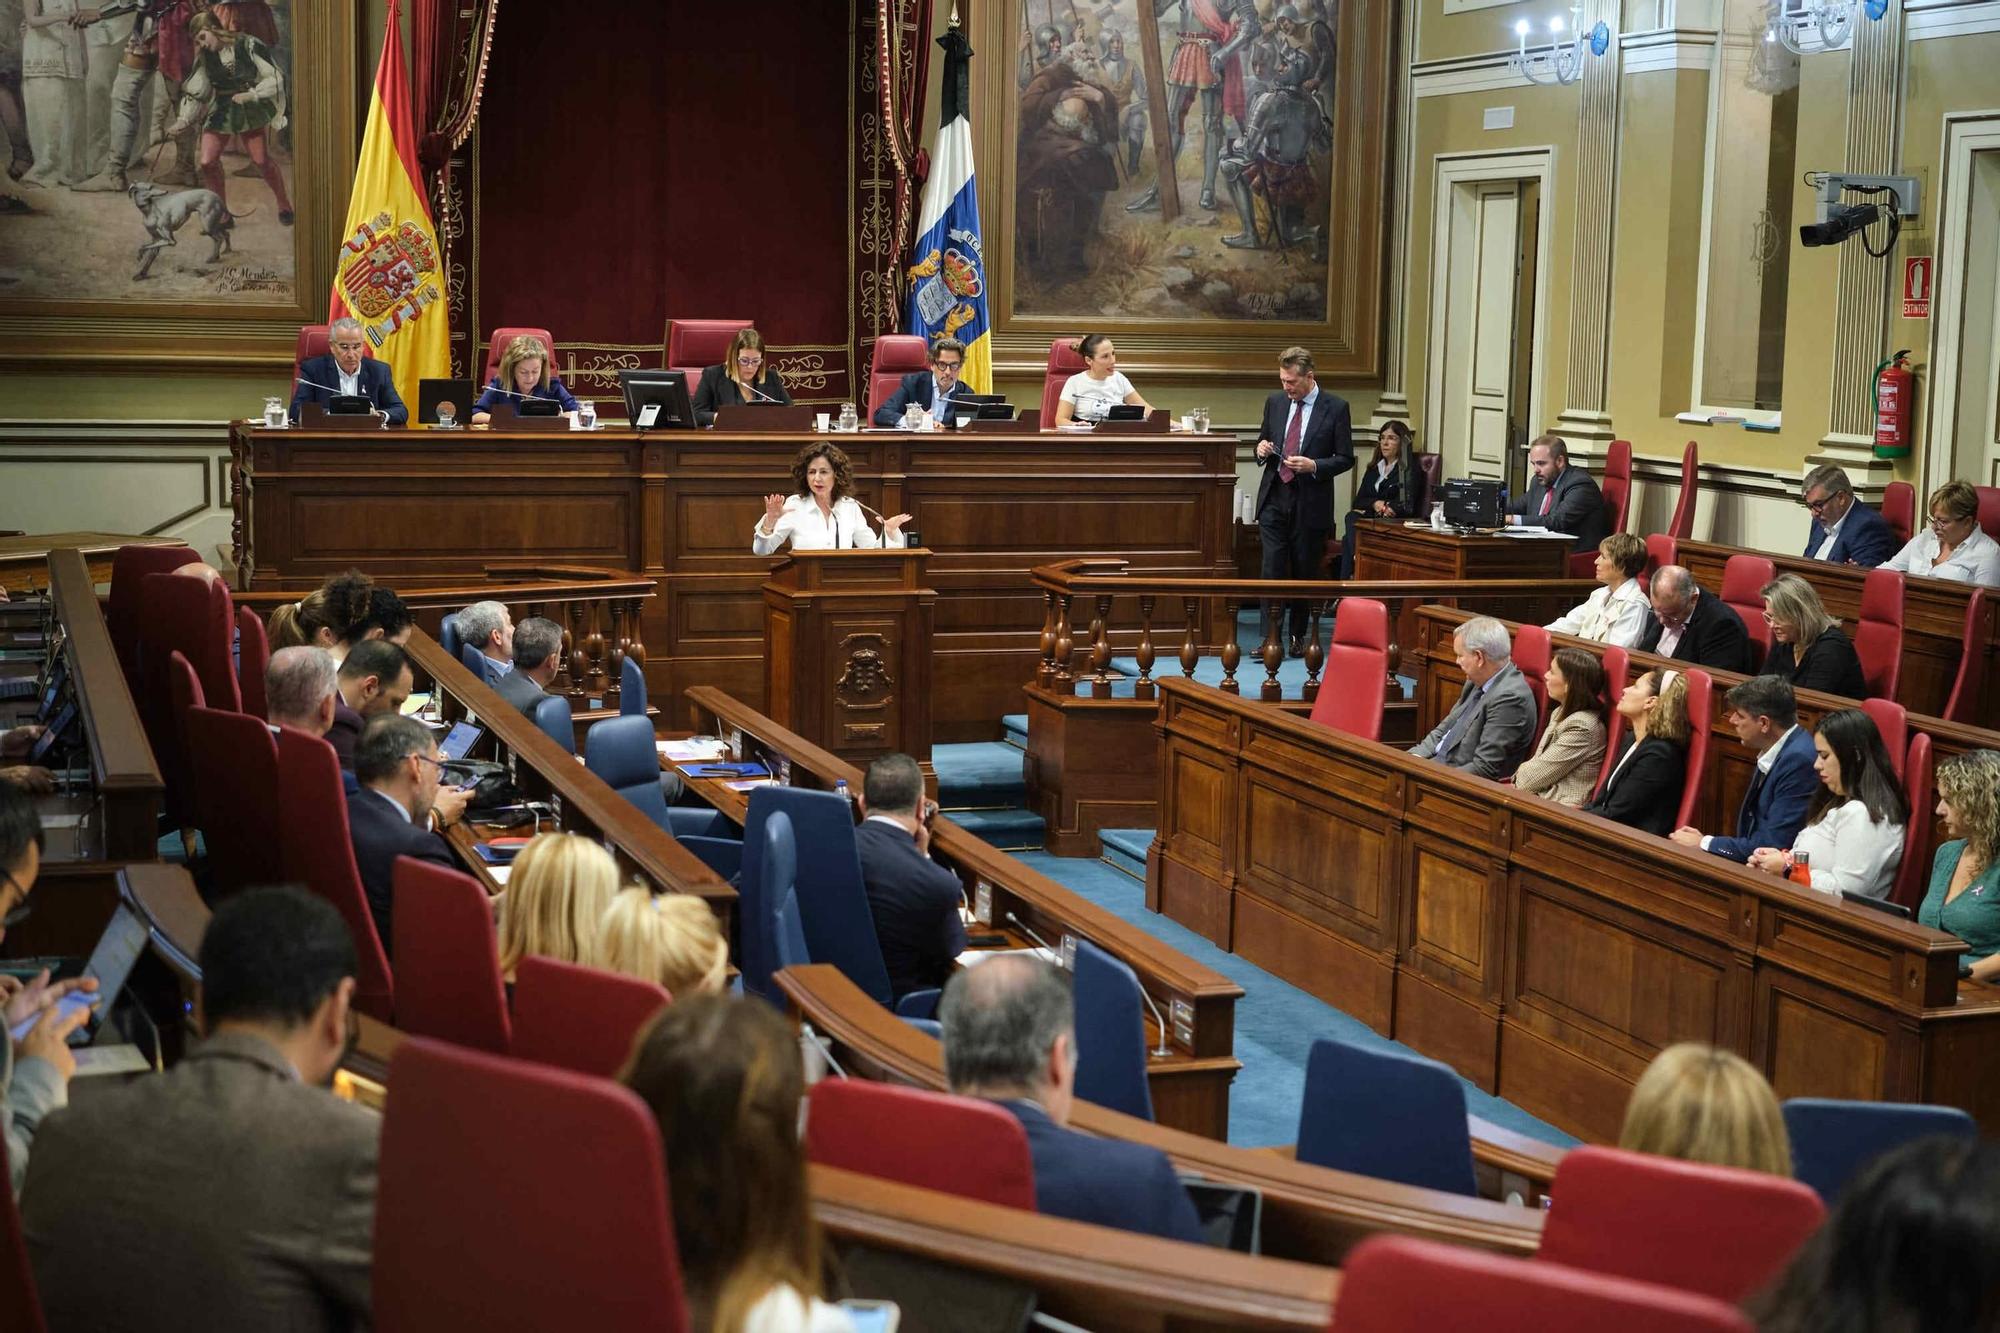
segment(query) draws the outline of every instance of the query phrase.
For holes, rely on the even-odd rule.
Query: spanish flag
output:
[[[449,376],[449,331],[440,252],[419,169],[400,19],[400,0],[389,0],[385,37],[359,155],[329,307],[329,321],[350,316],[359,320],[375,355],[392,366],[397,390],[406,403],[416,404],[419,380]]]

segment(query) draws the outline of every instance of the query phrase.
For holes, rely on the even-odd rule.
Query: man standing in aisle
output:
[[[1313,579],[1320,576],[1327,538],[1333,527],[1331,480],[1354,467],[1351,416],[1347,402],[1317,386],[1313,355],[1304,347],[1292,346],[1279,356],[1281,390],[1267,398],[1255,456],[1265,470],[1259,485],[1256,509],[1262,545],[1262,579]],[[1310,620],[1307,600],[1289,601],[1288,655],[1303,657]],[[1267,627],[1282,630],[1272,619],[1287,614],[1274,600],[1266,604]]]

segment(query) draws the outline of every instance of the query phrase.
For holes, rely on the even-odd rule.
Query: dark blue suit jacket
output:
[[[1298,487],[1294,522],[1307,531],[1329,531],[1333,526],[1332,479],[1354,468],[1351,413],[1346,401],[1321,386],[1304,428],[1299,452],[1314,459],[1318,471],[1296,475],[1290,485]],[[1282,390],[1267,396],[1258,439],[1272,442],[1281,457],[1294,403]],[[1279,462],[1271,460],[1262,464],[1263,472],[1257,492],[1256,512],[1261,516],[1275,486],[1281,484]]]
[[[1828,560],[1837,564],[1851,563],[1865,567],[1879,566],[1897,553],[1901,544],[1878,511],[1857,499],[1853,503],[1841,526]],[[1811,559],[1825,537],[1823,525],[1816,517],[1810,524],[1808,541],[1803,554]]]
[[[1793,731],[1782,745],[1775,765],[1760,787],[1754,777],[1739,811],[1735,837],[1711,836],[1708,851],[1738,862],[1746,862],[1750,853],[1760,847],[1789,849],[1807,820],[1810,803],[1820,783],[1813,768],[1815,749],[1812,733],[1802,726]]]
[[[913,991],[942,986],[951,976],[957,956],[968,946],[959,910],[962,888],[956,876],[918,851],[914,835],[881,820],[867,819],[855,829],[855,840],[874,926],[894,997]]]
[[[1203,1240],[1195,1208],[1165,1155],[1148,1146],[1085,1135],[1058,1125],[1038,1106],[1021,1100],[1000,1103],[1022,1123],[1028,1139],[1034,1168],[1037,1211],[1047,1215],[1196,1243]]]
[[[402,854],[457,870],[458,864],[443,837],[409,822],[388,798],[365,788],[348,798],[348,822],[358,870],[384,951],[392,956],[392,909],[393,863]]]
[[[556,401],[561,412],[573,412],[578,410],[578,402],[558,377],[545,375],[545,380],[526,396],[531,398]],[[491,412],[494,406],[504,403],[516,405],[521,401],[521,395],[506,391],[510,386],[503,386],[496,375],[488,384],[471,409],[475,412]]]
[[[927,369],[905,375],[899,386],[874,413],[873,421],[877,426],[894,427],[900,425],[904,413],[909,405],[938,410],[933,402],[935,383],[933,372]],[[948,402],[941,410],[940,421],[949,424],[954,410]],[[952,399],[971,392],[960,380],[952,391]]]
[[[310,359],[301,364],[299,381],[295,386],[290,408],[290,421],[298,423],[302,405],[309,402],[325,406],[336,394],[340,382],[338,366],[331,354]],[[358,378],[361,391],[377,409],[386,412],[389,424],[401,426],[407,424],[408,410],[396,391],[391,369],[384,361],[365,357],[360,364]]]

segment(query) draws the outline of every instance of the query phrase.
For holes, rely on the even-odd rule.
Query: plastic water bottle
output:
[[[846,803],[849,809],[851,820],[854,814],[854,804],[852,794],[848,782],[844,779],[838,779],[835,784],[834,792]]]

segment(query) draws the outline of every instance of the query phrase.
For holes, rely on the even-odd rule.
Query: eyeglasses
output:
[[[737,360],[737,365],[753,367],[763,363],[764,357],[760,355],[738,355]]]
[[[1949,517],[1942,517],[1932,514],[1929,519],[1929,525],[1933,530],[1945,531],[1973,516],[1968,515],[1963,518]]]
[[[0,871],[0,880],[4,880],[6,886],[21,895],[21,901],[0,919],[0,929],[11,928],[28,919],[34,907],[27,894],[27,890],[8,872]]]
[[[1806,509],[1815,514],[1820,513],[1834,500],[1842,493],[1837,492],[1829,495],[1822,495],[1818,500],[1806,499],[1801,502]]]
[[[962,361],[944,361],[940,360],[934,363],[939,370],[958,371],[962,366]]]
[[[410,757],[418,760],[423,763],[431,765],[439,771],[440,781],[442,776],[443,761],[430,755],[419,753],[413,753]]]

